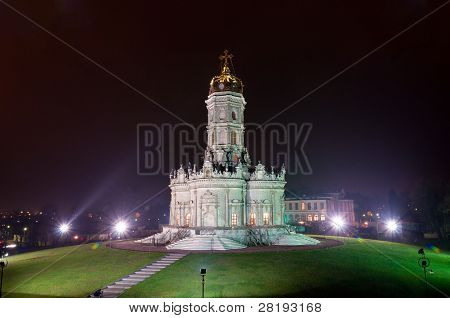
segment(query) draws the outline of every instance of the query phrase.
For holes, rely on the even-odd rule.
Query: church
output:
[[[172,172],[170,176],[171,201],[170,206],[170,225],[174,227],[204,228],[232,228],[244,226],[275,226],[284,224],[285,205],[284,201],[285,177],[286,172],[284,165],[275,173],[273,166],[269,171],[262,163],[253,165],[245,145],[244,134],[245,130],[244,117],[246,103],[243,93],[243,83],[232,71],[232,55],[226,50],[219,58],[221,62],[220,74],[212,78],[206,103],[207,117],[207,146],[202,167],[193,167],[181,165],[179,169]]]
[[[261,163],[253,164],[245,144],[244,135],[245,131],[244,114],[246,103],[243,93],[243,83],[232,71],[232,55],[225,51],[220,57],[220,73],[212,78],[206,103],[207,119],[207,145],[202,166],[198,167],[186,163],[170,173],[170,224],[162,226],[162,231],[149,237],[135,241],[143,244],[163,245],[169,250],[219,250],[241,249],[251,246],[283,245],[288,246],[311,245],[319,244],[318,240],[293,232],[285,224],[285,180],[286,172],[284,164],[275,171],[273,167],[269,170]]]

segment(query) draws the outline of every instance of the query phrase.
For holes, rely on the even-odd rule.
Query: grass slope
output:
[[[423,277],[423,271],[418,265],[417,247],[404,244],[356,239],[344,239],[345,245],[328,249],[273,253],[235,254],[192,254],[125,292],[121,297],[197,297],[201,296],[200,268],[204,267],[208,268],[205,297],[383,297],[417,297],[426,296],[443,297],[439,292],[432,288],[427,291],[424,283],[419,279]],[[431,267],[435,273],[428,276],[431,283],[446,294],[450,294],[450,254],[446,252],[437,253],[427,250],[427,255],[431,261]]]
[[[28,253],[8,257],[9,264],[5,271],[3,291],[3,295],[7,297],[85,297],[95,290],[105,286],[119,278],[136,270],[156,259],[160,258],[164,254],[138,252],[110,249],[102,245],[89,244],[85,245],[57,248]]]

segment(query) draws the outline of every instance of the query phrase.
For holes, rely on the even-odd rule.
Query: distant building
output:
[[[285,198],[285,207],[286,223],[290,224],[299,223],[324,222],[331,218],[338,217],[342,218],[348,224],[355,225],[355,217],[353,200],[344,199],[340,193],[334,193],[321,196],[308,196],[297,198]]]

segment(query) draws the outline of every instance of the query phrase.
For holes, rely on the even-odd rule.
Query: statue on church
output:
[[[245,151],[244,160],[247,165],[251,165],[251,160],[249,155],[247,151]]]
[[[224,150],[224,157],[226,158],[223,158],[225,162],[226,164],[227,162],[227,164],[231,162],[231,151],[229,147],[226,147]]]
[[[207,161],[211,162],[212,160],[212,152],[208,146],[207,149],[205,151],[205,161]]]
[[[237,153],[233,153],[233,164],[236,164],[234,165],[238,164],[239,160],[239,157]]]
[[[284,180],[285,178],[286,173],[285,164],[283,163],[279,176],[280,181],[281,180]]]
[[[275,177],[274,166],[271,166],[271,171],[270,178],[271,180],[275,180]]]
[[[222,149],[218,149],[220,150],[217,150],[216,154],[216,158],[215,158],[217,162],[221,162],[223,161],[224,153]]]

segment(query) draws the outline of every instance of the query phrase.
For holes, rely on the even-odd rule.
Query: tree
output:
[[[450,220],[449,215],[450,217],[450,184],[447,184],[443,198],[440,203],[438,207],[438,210],[439,214],[443,215],[443,232],[442,234],[446,237],[444,238],[449,239],[447,235],[449,231],[450,227],[448,223]]]
[[[438,234],[440,239],[446,239],[446,222],[450,207],[450,184],[447,182],[442,180],[430,179],[422,182],[415,196],[415,205],[420,213],[424,216],[424,220],[426,224],[430,229]]]

